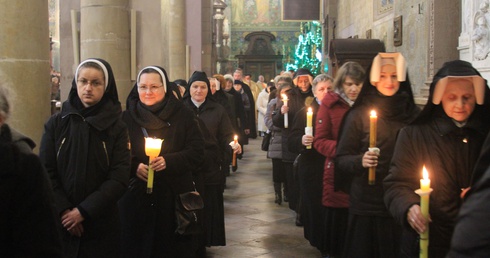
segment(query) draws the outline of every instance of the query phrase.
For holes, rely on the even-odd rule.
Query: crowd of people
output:
[[[249,139],[266,138],[267,156],[272,162],[271,178],[274,190],[274,202],[278,205],[285,203],[296,214],[295,225],[304,228],[304,237],[325,257],[419,257],[421,233],[429,232],[428,257],[484,257],[490,255],[490,247],[486,219],[490,214],[486,201],[489,194],[490,112],[490,91],[486,81],[470,63],[458,60],[446,62],[433,78],[427,103],[422,111],[415,103],[404,57],[401,53],[379,53],[366,70],[356,62],[345,62],[333,77],[326,74],[313,75],[308,69],[301,68],[293,72],[283,72],[267,83],[262,75],[256,82],[239,68],[232,74],[208,74],[196,70],[189,79],[170,80],[163,66],[147,66],[140,70],[126,102],[126,110],[122,110],[112,69],[107,61],[93,57],[78,64],[67,100],[63,102],[61,111],[49,118],[45,125],[38,156],[32,153],[34,142],[6,124],[11,110],[6,85],[0,85],[0,206],[5,208],[0,214],[0,254],[14,257],[206,257],[206,247],[226,245],[223,193],[226,189],[226,177],[236,170]],[[418,190],[423,166],[429,171],[432,189],[428,217],[424,214]],[[204,204],[188,203],[189,194]],[[159,145],[150,147],[148,142],[160,138]],[[375,129],[370,113],[371,109],[376,112]],[[181,206],[190,217],[182,218]]]

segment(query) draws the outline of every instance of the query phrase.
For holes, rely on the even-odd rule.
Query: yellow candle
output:
[[[370,128],[369,143],[369,147],[372,147],[370,148],[376,147],[376,143],[377,125],[377,115],[375,110],[372,110],[370,116]],[[375,173],[376,167],[370,167],[369,169],[368,180],[368,184],[370,185],[374,185],[375,183]]]
[[[236,154],[233,150],[232,165],[234,167],[236,167],[237,157],[236,159]],[[234,144],[237,144],[238,142],[238,137],[236,134],[234,137]]]
[[[313,108],[309,107],[307,113],[307,125],[305,126],[310,127],[312,127],[312,123],[313,115],[312,109]]]
[[[313,121],[313,112],[311,107],[309,107],[307,113],[307,124],[305,128],[305,135],[309,135],[312,136],[313,134],[312,119]],[[306,149],[310,149],[312,148],[311,144],[307,146],[306,145]]]
[[[421,205],[420,204],[422,214],[428,222],[429,219],[429,195],[431,191],[430,186],[430,181],[427,170],[424,165],[423,170],[423,179],[420,179]],[[420,258],[428,258],[429,230],[428,226],[426,231],[420,234]]]
[[[160,154],[162,142],[163,142],[163,139],[145,137],[145,154],[150,157],[149,158],[149,163]],[[148,170],[147,189],[147,193],[150,194],[152,193],[154,177],[154,171],[153,169],[150,165]]]
[[[288,105],[288,98],[286,94],[281,94],[283,103],[283,105],[287,107]],[[288,128],[288,114],[287,111],[284,115],[284,128]]]

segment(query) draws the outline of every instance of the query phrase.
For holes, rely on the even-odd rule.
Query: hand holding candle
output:
[[[233,150],[232,166],[232,167],[236,167],[237,158],[236,156],[236,152],[234,151]],[[236,134],[234,137],[234,142],[232,143],[237,144],[238,142],[238,137]]]
[[[163,139],[145,137],[145,152],[148,157],[149,155],[149,162],[151,163],[152,160],[156,158],[160,154],[162,142],[163,142]],[[154,177],[154,171],[151,165],[150,165],[148,169],[147,189],[147,193],[150,194],[152,193]]]
[[[423,179],[420,179],[420,189],[414,191],[421,197],[420,206],[421,212],[424,217],[426,221],[429,221],[429,197],[432,190],[430,187],[430,181],[427,170],[424,165],[423,170]],[[420,234],[420,258],[428,258],[429,232],[429,227],[427,227],[427,230]]]
[[[377,115],[375,110],[371,110],[370,121],[370,128],[369,143],[369,147],[372,148],[376,147],[376,143],[377,125]],[[369,170],[368,181],[369,185],[374,185],[375,183],[375,173],[376,167],[370,167]]]
[[[283,103],[285,103],[282,105],[288,107],[288,98],[286,94],[281,94]],[[286,113],[288,112],[284,113],[284,128],[288,128],[288,113]]]
[[[313,129],[312,125],[313,117],[313,112],[311,107],[309,107],[307,113],[307,123],[305,129],[305,135],[313,136]],[[311,149],[311,142],[310,145],[306,146],[307,149]]]

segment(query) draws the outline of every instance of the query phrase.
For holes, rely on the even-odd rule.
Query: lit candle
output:
[[[236,167],[237,158],[236,157],[236,152],[235,154],[234,150],[231,151],[233,151],[232,166],[232,167]],[[234,144],[237,144],[238,142],[238,137],[236,134],[234,137]]]
[[[160,154],[162,142],[163,142],[163,139],[145,137],[145,152],[148,157],[149,155],[149,162],[154,159]],[[153,169],[150,165],[148,170],[147,189],[147,193],[150,194],[152,193],[154,177],[154,171]]]
[[[429,219],[429,197],[432,190],[430,187],[430,181],[427,170],[424,165],[423,170],[423,179],[420,179],[420,188],[417,194],[419,194],[421,198],[420,205],[422,214],[427,222]],[[428,258],[429,234],[429,229],[428,224],[426,231],[420,234],[420,258]]]
[[[307,125],[305,126],[309,127],[312,127],[313,112],[311,107],[309,107],[307,113]]]
[[[288,105],[288,98],[286,94],[281,94],[282,96],[282,100],[284,104],[283,105],[287,107]],[[287,111],[284,115],[284,128],[288,128],[288,114]]]
[[[311,107],[309,107],[307,113],[307,124],[305,128],[305,135],[309,135],[312,136],[313,134],[312,119],[313,121],[313,112]],[[312,149],[311,144],[305,147],[308,149]]]
[[[371,148],[376,147],[376,143],[377,123],[377,118],[376,111],[372,109],[370,117],[370,127],[369,146]],[[375,173],[376,167],[370,167],[369,170],[368,181],[369,185],[374,185],[375,183]]]

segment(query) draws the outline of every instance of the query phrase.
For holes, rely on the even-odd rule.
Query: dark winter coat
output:
[[[490,109],[484,105],[477,107],[463,127],[458,127],[442,109],[442,104],[436,105],[431,103],[434,89],[437,82],[442,78],[452,74],[450,70],[454,68],[460,71],[470,67],[460,61],[446,63],[436,75],[430,89],[429,103],[419,117],[410,125],[400,131],[394,152],[389,176],[384,180],[385,192],[385,202],[391,213],[398,223],[404,227],[404,238],[402,242],[410,246],[416,245],[417,234],[407,222],[407,212],[411,206],[420,202],[420,198],[414,191],[420,187],[420,180],[422,176],[422,168],[424,164],[429,173],[433,190],[430,196],[430,202],[429,211],[431,219],[429,226],[430,241],[429,252],[430,257],[444,257],[449,249],[451,236],[462,201],[460,197],[461,190],[470,186],[472,174],[484,140],[490,128],[490,123],[486,117]],[[418,256],[418,248],[410,250],[406,247],[404,251]],[[490,93],[487,86],[485,102],[489,101]],[[474,75],[478,73],[474,70],[470,75]]]
[[[71,236],[64,228],[64,252],[66,257],[117,257],[119,249],[119,222],[117,202],[124,193],[129,179],[130,157],[129,141],[127,128],[120,118],[121,106],[118,100],[116,85],[110,66],[103,60],[97,59],[108,69],[108,85],[100,102],[88,108],[84,108],[77,94],[76,77],[72,82],[72,87],[69,94],[68,100],[63,103],[61,112],[51,117],[45,125],[40,149],[41,159],[48,172],[55,195],[55,201],[57,212],[61,216],[62,212],[76,207],[85,219],[82,224],[85,229],[81,238]]]
[[[225,110],[221,105],[212,100],[207,100],[198,108],[193,104],[189,97],[188,99],[184,99],[184,103],[189,109],[193,110],[197,118],[202,121],[205,126],[205,133],[203,133],[205,141],[205,150],[206,156],[205,161],[207,169],[204,175],[204,183],[208,185],[215,185],[224,184],[224,175],[220,169],[225,156],[229,153],[231,153],[231,149],[228,144],[233,140],[233,128]]]
[[[243,103],[241,94],[236,91],[233,87],[228,91],[223,91],[233,96],[233,100],[235,112],[235,116],[236,120],[235,121],[231,121],[231,123],[237,133],[239,138],[238,140],[241,145],[248,144],[248,140],[246,135],[245,134],[244,129],[249,129],[249,125],[246,116]]]
[[[337,145],[337,157],[335,161],[335,167],[341,177],[353,177],[350,186],[350,214],[366,216],[390,216],[383,201],[383,188],[382,181],[388,174],[389,166],[393,152],[398,131],[415,119],[419,112],[414,102],[410,83],[407,76],[407,80],[400,83],[400,88],[396,94],[390,97],[381,95],[371,83],[368,76],[365,81],[358,97],[354,105],[346,114],[339,130],[339,137]],[[369,146],[370,123],[369,114],[372,109],[376,110],[378,118],[377,123],[377,146],[380,150],[380,154],[375,172],[376,180],[374,185],[368,185],[368,168],[362,167],[362,158]]]
[[[59,216],[55,211],[53,191],[47,174],[37,156],[33,154],[30,148],[33,144],[32,140],[10,129],[6,123],[0,128],[0,184],[0,205],[1,209],[0,216],[0,256],[5,257],[63,257],[60,234],[58,230]]]
[[[294,150],[289,148],[289,139],[290,131],[294,121],[296,113],[301,109],[304,108],[305,104],[302,97],[297,89],[293,88],[285,94],[288,96],[288,105],[289,109],[288,114],[288,128],[284,128],[284,120],[285,114],[281,114],[281,107],[285,104],[282,100],[282,96],[280,96],[276,104],[276,108],[273,112],[272,117],[273,125],[278,128],[281,128],[282,143],[282,160],[285,162],[293,163],[300,151]],[[309,103],[314,99],[310,98]]]
[[[20,151],[24,153],[32,153],[33,147],[34,149],[36,145],[35,142],[31,139],[5,124],[3,124],[0,129],[0,141],[7,142],[11,142],[16,145],[16,146],[19,150]]]
[[[175,203],[176,195],[194,190],[193,179],[193,174],[197,172],[202,165],[204,153],[204,143],[198,123],[193,114],[187,107],[170,92],[166,92],[160,110],[152,111],[140,102],[136,83],[127,99],[127,110],[123,112],[123,121],[127,124],[130,136],[132,149],[131,158],[131,178],[128,190],[120,201],[121,217],[123,228],[123,257],[158,257],[164,254],[170,256],[177,257],[192,249],[187,240],[179,238],[174,232],[176,228],[175,219]],[[156,171],[154,176],[153,194],[146,194],[147,183],[136,177],[136,171],[139,163],[149,165],[149,158],[145,152],[145,142],[142,127],[146,129],[148,136],[163,139],[160,155],[165,159],[166,169],[162,171]],[[164,69],[159,67],[166,78],[161,79],[168,85],[169,81]]]
[[[274,159],[282,159],[282,129],[273,125],[272,118],[272,114],[276,109],[277,98],[274,98],[269,102],[264,120],[265,123],[271,132],[271,137],[268,150],[267,157]]]
[[[334,186],[335,176],[334,174],[335,170],[334,160],[335,162],[338,133],[339,129],[343,117],[350,107],[347,102],[340,97],[337,93],[329,92],[324,97],[321,103],[317,116],[317,122],[315,128],[315,135],[314,146],[317,151],[326,157],[323,170],[323,183],[322,204],[327,207],[340,208],[347,208],[349,204],[349,195],[342,191],[336,191]]]
[[[324,220],[322,204],[322,186],[323,168],[325,161],[325,157],[318,152],[314,147],[307,149],[302,143],[302,138],[305,133],[307,108],[304,107],[297,112],[291,130],[288,141],[288,146],[291,151],[301,153],[301,155],[298,160],[298,179],[300,187],[300,197],[302,201],[301,210],[301,217],[304,228],[304,237],[309,240],[310,244],[322,250],[324,234],[322,225]],[[318,114],[319,105],[315,99],[311,104],[313,115],[312,121],[313,127],[313,136],[317,135],[314,127],[318,122]]]
[[[488,219],[490,216],[490,207],[488,204],[488,200],[490,200],[490,167],[487,167],[486,171],[481,175],[481,179],[474,185],[472,187],[471,193],[468,193],[466,198],[460,209],[459,215],[455,226],[449,252],[446,257],[455,258],[490,257],[490,240],[489,236],[490,228],[490,223],[488,223]],[[484,148],[489,148],[489,144],[485,144]]]

